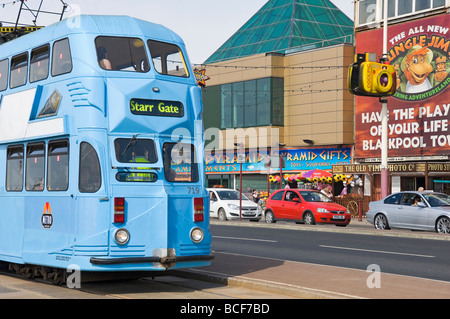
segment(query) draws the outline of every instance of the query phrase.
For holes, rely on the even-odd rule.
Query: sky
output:
[[[192,64],[201,64],[211,55],[248,20],[269,0],[131,0],[127,1],[119,0],[63,0],[69,5],[64,17],[81,14],[123,15],[127,15],[152,22],[162,24],[178,34],[185,42],[190,60]],[[0,0],[0,21],[15,22],[20,6],[20,0]],[[353,0],[330,0],[348,16],[353,19]],[[44,0],[41,9],[60,13],[62,9],[62,0]],[[59,20],[59,15],[41,14],[37,18],[37,25],[44,26]],[[19,22],[26,24],[31,24],[34,17],[28,12],[23,11]],[[42,0],[25,0],[24,4],[31,9],[37,9]]]

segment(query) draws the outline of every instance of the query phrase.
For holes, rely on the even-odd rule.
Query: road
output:
[[[359,227],[355,233],[349,225],[347,229],[316,228],[308,226],[291,224],[285,227],[273,227],[257,223],[253,225],[249,222],[219,223],[213,221],[211,227],[213,238],[213,247],[216,259],[210,267],[194,270],[193,273],[226,278],[231,281],[240,280],[254,286],[258,282],[260,287],[281,287],[286,291],[280,292],[290,296],[315,298],[450,298],[450,257],[448,253],[450,241],[445,237],[431,233],[404,231],[376,232],[370,227]]]

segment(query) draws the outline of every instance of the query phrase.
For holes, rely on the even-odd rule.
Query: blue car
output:
[[[402,192],[394,193],[379,201],[370,202],[367,214],[367,220],[377,229],[383,230],[393,228],[402,228],[420,230],[435,231],[439,233],[450,233],[450,196],[446,194],[433,192],[404,191]]]

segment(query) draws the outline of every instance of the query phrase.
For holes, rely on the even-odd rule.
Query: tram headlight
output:
[[[199,243],[203,240],[204,236],[204,233],[202,229],[197,227],[192,229],[190,234],[191,240],[195,243]]]
[[[122,229],[118,229],[115,233],[115,241],[120,245],[124,245],[129,242],[130,236],[129,231],[124,228],[120,228]]]

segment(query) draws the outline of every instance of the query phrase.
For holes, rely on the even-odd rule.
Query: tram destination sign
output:
[[[176,117],[183,117],[184,113],[183,103],[176,101],[150,100],[144,99],[134,99],[134,98],[130,100],[130,110],[132,114],[137,115],[155,116]]]

